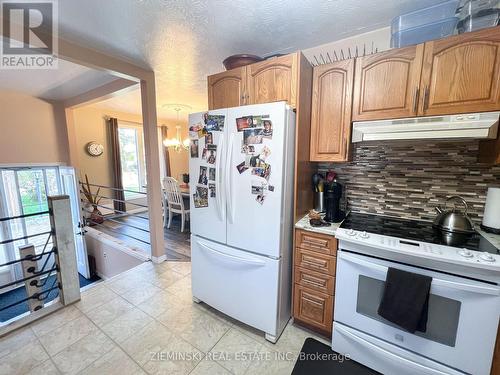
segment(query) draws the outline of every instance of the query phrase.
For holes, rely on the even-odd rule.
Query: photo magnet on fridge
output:
[[[208,151],[207,147],[204,147],[203,151],[202,152],[202,158],[203,160],[207,160],[208,155]]]
[[[209,181],[215,181],[216,177],[216,169],[214,168],[209,168]]]
[[[251,128],[253,125],[252,116],[246,116],[244,117],[238,118],[236,119],[236,123],[237,131],[240,132],[244,130],[245,129]]]
[[[241,153],[246,154],[254,154],[255,152],[255,146],[251,145],[247,145],[243,143],[241,149]]]
[[[259,144],[263,143],[263,140],[262,129],[254,128],[252,129],[245,129],[243,132],[243,143],[247,145],[255,144]]]
[[[203,187],[197,186],[196,191],[196,192],[193,196],[194,204],[195,208],[199,208],[208,207],[208,191],[207,187]]]
[[[225,117],[224,115],[209,115],[208,112],[203,115],[204,122],[206,126],[207,131],[223,131],[224,127]]]
[[[198,145],[199,141],[196,139],[191,139],[190,142],[190,154],[191,158],[198,158],[199,156],[199,149]]]
[[[272,185],[268,185],[267,187],[268,191],[273,192],[274,192],[275,187]]]
[[[189,127],[189,132],[190,138],[195,139],[203,137],[206,132],[205,127],[202,123],[198,123]]]
[[[255,155],[247,154],[245,157],[245,166],[248,167],[258,167],[261,162],[259,158],[259,155]]]
[[[264,188],[262,184],[262,182],[256,181],[252,181],[251,190],[252,194],[258,195],[259,194],[263,194]]]
[[[263,123],[263,129],[261,134],[262,134],[264,138],[271,139],[272,139],[273,130],[272,123],[270,120],[264,120]]]
[[[270,176],[270,170],[271,166],[268,164],[267,163],[266,167],[262,167],[254,168],[252,170],[252,175],[262,177],[268,180]]]
[[[214,183],[210,183],[209,186],[210,198],[215,198],[216,196],[216,185]]]
[[[265,197],[263,194],[259,194],[258,196],[257,194],[256,201],[262,205],[263,205]]]
[[[211,164],[215,164],[216,160],[216,152],[217,151],[208,149],[207,152],[207,163]]]
[[[203,138],[207,133],[207,131],[205,127],[204,127],[198,131],[198,136],[199,138]]]
[[[209,132],[205,135],[205,145],[213,144],[213,133]]]
[[[203,185],[207,185],[208,181],[207,172],[207,167],[203,166],[200,166],[200,173],[198,181],[198,183]]]
[[[268,146],[264,146],[261,151],[260,154],[260,159],[264,160],[268,157],[270,156],[271,152],[270,148]]]
[[[236,166],[237,169],[240,174],[241,174],[246,171],[249,167],[248,168],[245,164],[245,161],[242,162]]]
[[[252,116],[252,127],[263,127],[263,123],[264,121],[269,119],[269,115],[261,115],[257,116]]]

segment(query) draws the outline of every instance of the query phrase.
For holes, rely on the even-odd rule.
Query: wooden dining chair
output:
[[[190,219],[189,218],[190,211],[189,206],[189,201],[183,199],[178,182],[175,178],[171,177],[167,177],[163,179],[164,201],[164,226],[170,229],[172,220],[173,214],[176,213],[181,215],[181,232],[184,232],[185,225],[185,221]],[[167,221],[167,213],[168,215],[168,224]]]

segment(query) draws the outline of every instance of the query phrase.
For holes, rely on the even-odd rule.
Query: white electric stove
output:
[[[335,234],[339,241],[336,280],[335,311],[333,329],[332,348],[339,353],[348,354],[355,360],[385,374],[489,374],[492,360],[500,312],[500,251],[485,238],[479,235],[454,235],[433,229],[430,222],[400,219],[382,216],[350,213]],[[390,267],[433,277],[429,299],[428,322],[426,332],[409,333],[379,316],[377,312],[383,293],[387,271]]]

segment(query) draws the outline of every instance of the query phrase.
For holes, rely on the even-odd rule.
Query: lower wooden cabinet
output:
[[[294,318],[317,328],[324,333],[331,334],[333,319],[333,296],[311,289],[305,287],[301,285],[295,285],[294,298]]]
[[[296,248],[295,253],[295,265],[307,269],[324,273],[331,275],[335,274],[336,261],[336,257],[319,253],[309,250],[302,249],[300,248]]]
[[[334,295],[335,281],[335,277],[327,274],[322,273],[301,268],[296,266],[294,270],[295,279],[295,283],[299,284],[305,287],[312,288],[316,290],[330,295]]]
[[[295,235],[294,267],[293,276],[293,313],[294,321],[327,336],[331,336],[333,320],[335,285],[336,261],[337,241],[333,236],[297,229]]]

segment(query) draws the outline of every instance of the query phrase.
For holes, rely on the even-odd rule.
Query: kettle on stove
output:
[[[468,206],[466,201],[461,196],[451,196],[446,200],[444,210],[440,207],[435,208],[438,214],[433,223],[434,227],[443,231],[454,233],[473,234],[475,231],[473,223],[467,214]],[[455,204],[451,210],[445,208],[450,201],[457,201],[463,204],[464,208],[461,211]]]

